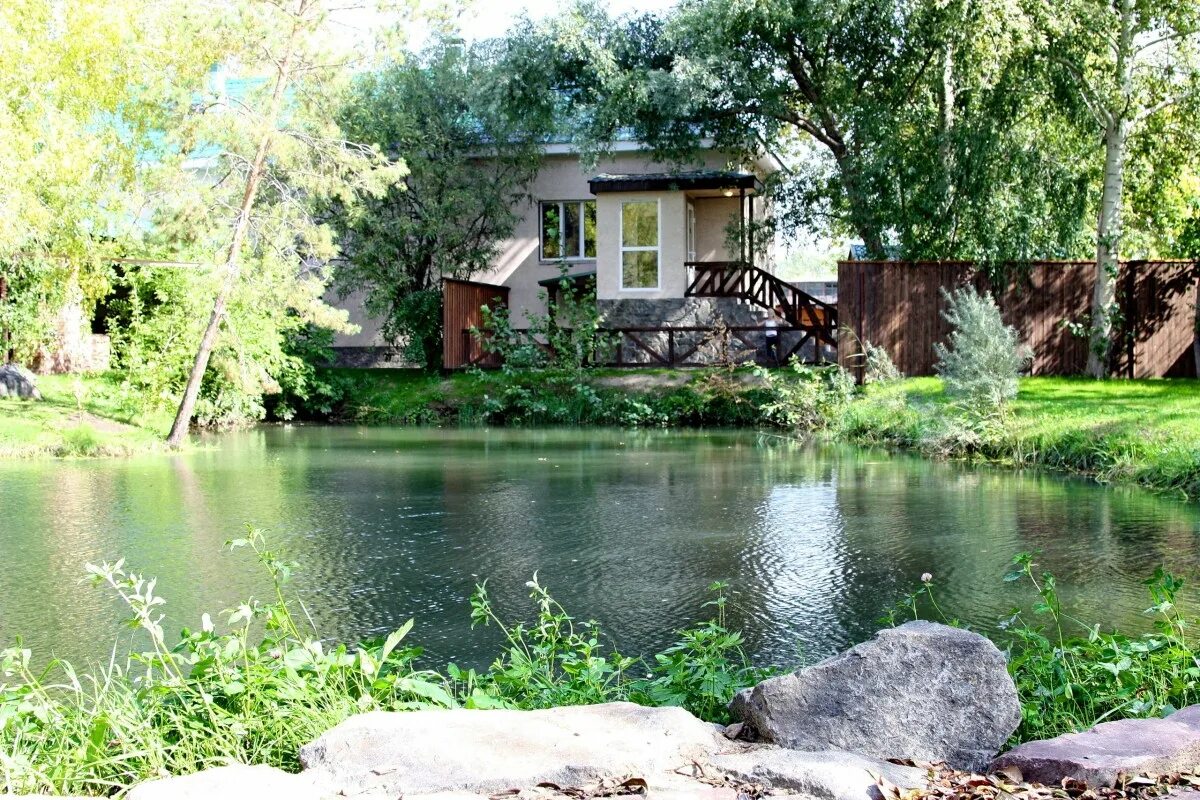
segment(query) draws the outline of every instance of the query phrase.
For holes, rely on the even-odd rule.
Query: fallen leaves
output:
[[[1124,776],[1112,787],[1092,787],[1081,781],[1065,778],[1058,787],[1024,782],[1019,769],[1007,768],[990,775],[956,771],[941,764],[929,765],[928,787],[904,790],[879,776],[877,786],[884,800],[1147,800],[1162,797],[1177,789],[1200,789],[1200,776],[1189,773],[1179,773],[1157,776],[1142,775]]]
[[[638,777],[630,777],[623,779],[605,778],[581,787],[563,787],[550,782],[544,782],[531,789],[512,789],[490,795],[488,800],[591,800],[595,798],[630,797],[647,794],[647,785],[645,779]]]

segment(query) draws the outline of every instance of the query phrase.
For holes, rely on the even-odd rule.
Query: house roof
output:
[[[588,180],[591,193],[618,192],[742,189],[756,191],[761,190],[761,183],[755,174],[739,171],[699,170],[686,172],[631,174],[600,174]]]

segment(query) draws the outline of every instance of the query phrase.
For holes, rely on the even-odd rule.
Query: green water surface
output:
[[[1200,515],[1195,506],[1133,490],[1112,490],[1079,480],[977,469],[861,450],[818,448],[751,432],[269,427],[221,436],[210,451],[122,460],[0,462],[0,644],[22,637],[43,662],[52,654],[91,661],[130,647],[121,606],[103,591],[81,583],[85,563],[125,557],[130,568],[158,577],[169,629],[198,625],[202,611],[219,611],[268,588],[247,556],[220,552],[248,523],[268,529],[273,547],[300,564],[293,585],[323,636],[347,640],[385,632],[415,616],[414,640],[427,648],[431,663],[485,664],[496,653],[495,631],[470,630],[468,598],[475,583],[485,578],[503,613],[527,615],[524,583],[534,574],[578,617],[598,619],[623,649],[643,654],[672,641],[674,630],[708,614],[706,587],[715,580],[728,580],[734,592],[731,615],[757,661],[788,664],[815,659],[871,635],[885,609],[932,572],[945,612],[986,627],[1029,599],[1028,589],[1001,581],[1013,553],[1040,549],[1040,564],[1058,574],[1068,609],[1092,623],[1144,627],[1144,579],[1161,563],[1189,576],[1200,563]]]

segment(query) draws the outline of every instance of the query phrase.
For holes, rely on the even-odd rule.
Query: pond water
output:
[[[597,619],[624,650],[643,654],[672,641],[672,631],[707,615],[708,584],[727,579],[734,591],[730,622],[744,631],[755,660],[783,665],[812,660],[870,636],[884,611],[931,572],[945,612],[984,627],[1031,599],[1028,588],[1001,581],[1013,553],[1040,550],[1039,563],[1058,574],[1067,607],[1089,622],[1144,627],[1145,580],[1159,564],[1188,575],[1200,564],[1200,511],[1192,505],[1135,491],[1106,489],[1084,481],[965,467],[848,448],[818,448],[759,433],[577,430],[370,429],[273,426],[222,436],[211,449],[184,455],[117,460],[0,462],[0,643],[21,637],[42,662],[52,654],[90,661],[129,647],[122,608],[105,592],[80,583],[85,563],[126,557],[129,567],[158,577],[169,630],[198,625],[202,611],[219,611],[268,588],[246,554],[222,554],[222,544],[249,523],[268,530],[272,547],[300,564],[293,583],[323,636],[347,640],[385,632],[415,616],[413,640],[426,648],[432,663],[486,664],[496,652],[495,631],[470,630],[468,596],[482,578],[507,616],[529,615],[524,584],[535,573],[577,617]]]

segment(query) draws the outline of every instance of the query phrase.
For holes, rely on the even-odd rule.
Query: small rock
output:
[[[127,800],[262,800],[266,798],[286,798],[290,800],[321,800],[328,795],[319,790],[307,776],[290,774],[269,766],[232,765],[208,769],[194,774],[151,781],[137,785],[126,796]]]
[[[323,786],[348,794],[377,791],[408,795],[449,791],[490,792],[532,788],[542,781],[575,788],[604,778],[642,777],[653,786],[674,778],[673,769],[729,745],[719,727],[705,723],[680,708],[647,708],[628,703],[608,704],[529,711],[501,710],[434,710],[390,713],[376,712],[350,718],[302,749],[299,756],[308,773]]]
[[[1022,744],[998,757],[990,766],[993,771],[1017,769],[1025,781],[1058,786],[1065,776],[1082,781],[1094,787],[1114,785],[1119,775],[1160,774],[1193,770],[1200,765],[1200,705],[1192,705],[1162,719],[1131,719],[1102,723],[1086,731]]]
[[[730,706],[733,716],[753,726],[764,741],[799,750],[845,750],[883,759],[894,758],[928,762],[943,761],[959,769],[982,770],[1020,723],[1020,708],[1015,686],[1007,672],[1004,655],[988,639],[973,632],[920,620],[882,631],[873,639],[799,672],[766,680],[736,696]]]
[[[927,773],[920,769],[902,766],[843,751],[810,752],[770,747],[740,753],[714,756],[711,760],[713,766],[739,780],[752,783],[760,783],[776,789],[789,789],[819,800],[881,800],[876,781],[880,776],[903,790],[927,786]]]
[[[40,400],[41,396],[36,386],[36,380],[34,375],[24,368],[14,364],[0,365],[0,398],[5,397]]]
[[[723,735],[727,738],[732,740],[736,740],[740,738],[746,730],[746,723],[736,722],[726,726],[723,731]]]

